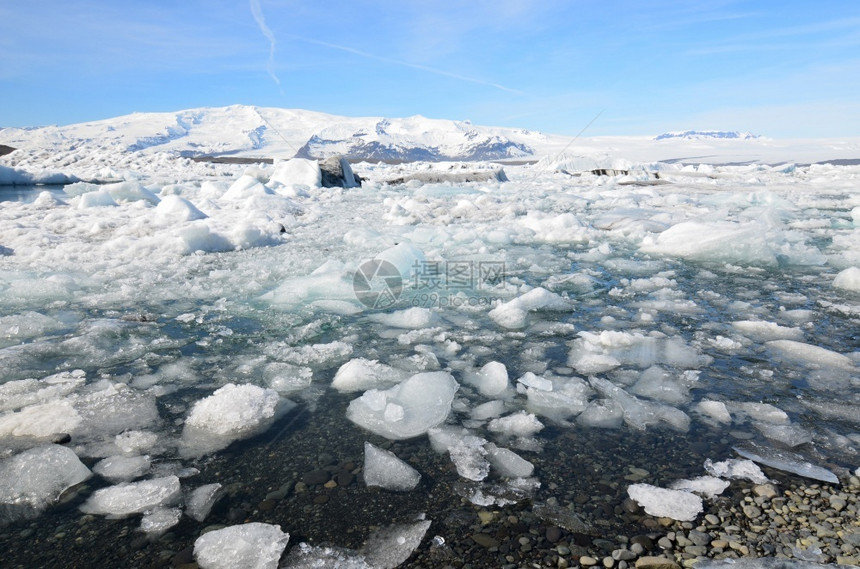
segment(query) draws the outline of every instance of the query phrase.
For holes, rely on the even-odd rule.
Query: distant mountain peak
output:
[[[679,139],[689,139],[693,140],[712,139],[725,139],[750,140],[760,138],[760,135],[755,135],[748,132],[706,130],[702,131],[694,130],[686,131],[674,131],[661,134],[656,136],[654,140]]]

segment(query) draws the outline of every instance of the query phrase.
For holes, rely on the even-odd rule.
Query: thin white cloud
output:
[[[270,51],[267,66],[268,73],[275,83],[280,87],[281,82],[275,71],[275,62],[274,58],[275,54],[276,40],[275,36],[271,29],[267,26],[259,0],[250,0],[250,7],[252,15],[261,32],[270,42]]]
[[[377,55],[366,52],[350,47],[291,34],[287,37],[303,42],[338,50],[376,61],[415,69],[438,75],[447,77],[463,81],[492,87],[499,90],[518,95],[526,95],[522,91],[505,86],[501,84],[477,78],[454,73],[423,65],[404,61]]]

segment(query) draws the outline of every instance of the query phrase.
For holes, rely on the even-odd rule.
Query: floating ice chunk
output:
[[[497,446],[493,443],[488,443],[484,445],[486,452],[486,457],[495,472],[500,476],[508,478],[527,478],[531,476],[534,470],[534,465],[509,449]]]
[[[394,524],[378,530],[371,535],[360,551],[367,563],[372,567],[380,569],[394,569],[406,561],[420,544],[431,524],[431,520],[424,520],[409,524]]]
[[[122,482],[126,482],[145,475],[150,471],[151,463],[149,456],[111,456],[100,461],[93,466],[93,472],[113,483]]]
[[[790,421],[789,417],[784,411],[773,405],[765,403],[749,402],[742,402],[740,403],[731,403],[730,405],[733,411],[738,414],[747,416],[754,420],[777,425],[787,425]]]
[[[140,429],[152,426],[158,421],[159,416],[154,395],[137,391],[123,384],[104,381],[99,383],[88,385],[88,391],[81,391],[72,395],[69,399],[83,420],[72,434],[81,438],[112,437],[128,429]]]
[[[792,340],[776,340],[767,342],[766,346],[777,353],[782,358],[811,366],[832,368],[849,371],[853,371],[855,367],[851,359],[844,355],[818,346]]]
[[[197,208],[193,203],[186,199],[175,195],[168,195],[161,199],[155,209],[157,220],[163,223],[176,223],[204,219],[208,216]]]
[[[236,179],[227,191],[221,196],[221,200],[230,201],[246,201],[252,198],[261,196],[274,195],[273,191],[265,186],[254,176],[248,174],[244,174]]]
[[[229,251],[235,248],[234,244],[224,235],[212,229],[207,221],[203,220],[198,220],[180,228],[176,233],[178,239],[181,247],[181,252],[185,254],[190,254],[198,251],[209,252]]]
[[[85,383],[85,374],[81,369],[70,372],[64,372],[46,377],[40,380],[32,379],[9,381],[0,385],[0,412],[24,407],[38,403],[46,403],[60,399],[73,392],[80,386]]]
[[[303,541],[291,549],[284,563],[281,567],[285,569],[326,569],[330,568],[345,569],[375,569],[366,563],[363,556],[351,550],[332,547],[319,546],[313,547]]]
[[[538,211],[529,211],[526,215],[517,219],[520,225],[532,231],[536,241],[551,243],[571,243],[588,241],[588,229],[571,213],[564,213],[555,215]]]
[[[505,404],[503,400],[494,400],[479,405],[472,409],[469,416],[474,420],[481,421],[497,417],[504,413],[505,409]]]
[[[527,372],[517,380],[518,384],[521,384],[527,388],[532,388],[543,391],[553,391],[553,385],[552,380],[537,376],[537,375],[531,372]]]
[[[194,542],[194,557],[201,569],[276,569],[282,554],[289,540],[289,534],[282,532],[280,526],[254,522],[241,525],[235,525],[203,534]]]
[[[79,209],[83,209],[97,207],[114,207],[118,205],[109,192],[103,190],[88,192],[79,197],[77,206]]]
[[[115,444],[124,455],[132,455],[151,450],[156,444],[158,437],[156,433],[142,431],[130,430],[115,436]]]
[[[813,441],[812,434],[806,429],[797,425],[788,424],[784,425],[776,425],[764,422],[757,422],[753,424],[757,430],[770,440],[778,442],[790,447],[794,447]]]
[[[577,423],[587,427],[600,428],[617,428],[622,426],[624,417],[624,411],[620,404],[611,399],[597,399],[589,402],[587,406],[577,418]]]
[[[737,330],[749,338],[758,341],[781,340],[781,339],[794,340],[800,340],[804,337],[802,330],[798,328],[781,326],[773,322],[761,321],[744,320],[732,322],[732,326]]]
[[[551,390],[530,387],[526,389],[527,400],[526,409],[530,412],[558,422],[563,422],[569,418],[583,412],[587,406],[589,397],[593,395],[593,391],[585,381],[575,377],[548,380]]]
[[[687,385],[677,376],[658,366],[652,366],[643,371],[636,383],[632,386],[631,390],[634,394],[674,405],[685,403],[689,400],[689,390]]]
[[[530,437],[542,430],[544,426],[534,415],[525,411],[521,411],[510,415],[494,419],[487,426],[488,430],[506,437]]]
[[[280,416],[293,408],[295,404],[280,397],[276,391],[249,384],[237,385],[230,383],[218,389],[210,396],[196,402],[186,420],[182,436],[182,453],[188,456],[199,456],[225,448],[233,441],[250,437],[263,432]]]
[[[387,249],[376,255],[375,259],[391,263],[397,270],[404,284],[411,282],[418,282],[416,276],[417,271],[424,265],[425,259],[423,251],[410,243],[404,242]]]
[[[153,205],[160,203],[160,198],[153,193],[138,182],[129,181],[111,184],[107,184],[101,188],[107,192],[118,202],[124,202],[145,201]]]
[[[828,564],[821,563],[816,553],[804,553],[796,547],[792,547],[792,555],[810,555],[814,557],[814,561],[799,559],[778,558],[774,557],[770,558],[731,559],[713,560],[704,558],[696,563],[697,569],[843,569],[846,565]]]
[[[191,491],[185,501],[186,510],[186,514],[193,519],[199,522],[203,522],[209,514],[214,505],[220,497],[220,490],[222,486],[220,483],[213,483],[198,487]]]
[[[450,457],[455,466],[457,471],[460,476],[469,480],[480,481],[484,480],[489,473],[490,465],[486,458],[487,451],[483,447],[487,443],[486,439],[472,435],[465,435],[457,439],[448,449]]]
[[[377,486],[388,490],[401,491],[409,491],[414,489],[420,481],[420,473],[390,452],[379,448],[368,442],[364,442],[365,456],[363,473],[365,484],[369,486]]]
[[[693,521],[703,510],[702,498],[688,491],[665,489],[646,484],[633,484],[628,487],[627,491],[630,498],[637,502],[650,515],[657,517],[665,517],[681,521]]]
[[[408,329],[422,329],[432,326],[436,319],[433,311],[427,308],[417,307],[412,307],[407,309],[396,311],[389,313],[378,313],[370,314],[366,317],[370,320],[390,327]]]
[[[28,311],[23,313],[4,316],[0,316],[0,346],[17,344],[24,340],[41,336],[53,331],[65,328],[67,325],[56,319],[34,311]],[[0,388],[6,387],[4,383]]]
[[[448,452],[450,448],[456,444],[462,438],[472,434],[469,430],[463,427],[457,427],[450,425],[442,425],[429,429],[427,433],[431,446],[435,452],[442,454]]]
[[[431,428],[443,422],[450,412],[452,401],[459,386],[452,376],[446,372],[427,372],[414,375],[398,385],[383,391],[372,389],[350,402],[346,414],[348,419],[370,431],[390,439],[406,439],[421,435]],[[397,421],[386,421],[384,411],[389,402],[400,406],[403,410],[403,417]]]
[[[95,491],[80,508],[83,513],[116,516],[122,516],[143,512],[161,506],[168,506],[179,500],[181,494],[179,477],[173,475],[137,482],[116,485]]]
[[[714,499],[729,487],[730,482],[713,476],[702,476],[692,479],[688,479],[678,480],[669,485],[672,490],[681,490],[700,494],[709,499]]]
[[[318,161],[306,159],[294,158],[286,161],[279,160],[275,163],[273,172],[269,179],[269,185],[276,188],[276,184],[281,184],[285,186],[306,186],[310,188],[318,188],[321,184],[321,173]]]
[[[7,437],[25,437],[40,440],[50,439],[54,435],[73,432],[82,422],[81,416],[68,401],[63,400],[29,406],[19,411],[0,416],[0,438]]]
[[[733,448],[740,456],[767,466],[809,478],[833,484],[839,484],[838,477],[829,470],[811,463],[802,456],[792,452],[779,450],[756,443],[752,440]]]
[[[0,523],[33,516],[57,500],[65,490],[90,478],[92,474],[71,449],[57,445],[47,445],[30,449],[4,460],[0,460]]]
[[[493,361],[482,366],[480,370],[468,377],[468,381],[476,387],[481,394],[487,397],[498,397],[507,391],[509,387],[509,382],[508,373],[505,365],[499,362]]]
[[[728,410],[726,405],[722,402],[713,400],[702,400],[695,406],[694,410],[704,416],[718,423],[729,424],[732,422],[732,417]]]
[[[408,376],[406,372],[381,363],[376,360],[368,360],[364,358],[356,358],[342,365],[338,370],[332,382],[332,387],[341,392],[351,392],[387,388],[404,380]]]
[[[622,365],[646,368],[656,364],[692,369],[711,362],[709,357],[699,355],[695,348],[686,345],[681,337],[671,337],[655,332],[647,336],[637,333],[606,330],[597,334],[590,332],[580,332],[579,337],[573,343],[568,360],[569,364],[580,373],[588,375],[608,371]]]
[[[529,312],[536,311],[562,311],[570,309],[570,303],[564,298],[541,287],[537,287],[510,301],[500,304],[489,312],[489,317],[500,326],[510,329],[520,329],[526,326]]]
[[[158,507],[147,513],[142,517],[141,521],[140,530],[151,536],[158,536],[162,534],[179,523],[182,513],[181,509],[177,508],[170,508]]]
[[[856,267],[850,267],[838,273],[833,282],[834,287],[855,292],[860,291],[860,268]]]
[[[639,430],[644,430],[650,425],[655,425],[662,422],[679,431],[686,432],[689,428],[690,419],[684,412],[677,408],[639,399],[604,378],[592,377],[588,380],[592,387],[600,394],[618,403],[622,409],[624,420],[630,426]]]
[[[648,236],[644,239],[640,248],[644,252],[679,257],[696,261],[776,266],[782,261],[800,265],[821,265],[826,259],[816,248],[787,240],[785,233],[779,230],[763,231],[760,222],[737,223],[729,222],[720,222],[708,223],[690,221],[677,224],[656,236]]]
[[[706,459],[704,466],[705,470],[711,475],[716,477],[734,479],[746,479],[758,484],[763,484],[770,481],[752,460],[729,459],[724,461],[714,463],[711,459]]]

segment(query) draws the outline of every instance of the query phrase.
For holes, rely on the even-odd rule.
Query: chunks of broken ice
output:
[[[386,390],[371,389],[358,398],[350,402],[346,414],[347,418],[362,427],[381,436],[391,439],[406,439],[421,435],[431,428],[442,423],[450,412],[453,399],[459,385],[448,372],[427,372],[414,375],[401,383]]]
[[[178,524],[182,514],[181,508],[169,508],[159,507],[148,512],[142,517],[141,522],[140,529],[144,532],[150,535],[155,536],[162,534],[172,527]]]
[[[47,445],[27,450],[7,459],[0,461],[0,523],[34,515],[54,502],[65,490],[90,478],[92,474],[71,449],[57,445]]]
[[[801,476],[835,484],[839,483],[837,476],[829,470],[813,464],[797,453],[779,450],[756,443],[752,440],[733,449],[743,457],[761,464]]]
[[[19,411],[0,416],[0,438],[7,437],[23,437],[42,440],[48,440],[54,435],[62,433],[69,433],[76,429],[82,422],[82,418],[69,401],[62,400],[27,406]]]
[[[750,460],[730,459],[714,463],[711,459],[706,459],[704,466],[705,470],[711,475],[716,477],[734,479],[746,479],[758,484],[763,484],[769,482],[769,480],[755,463]]]
[[[833,287],[851,291],[860,292],[860,268],[856,267],[850,267],[838,273],[833,282]]]
[[[563,422],[569,418],[583,412],[588,404],[588,400],[593,394],[591,387],[583,380],[575,377],[546,379],[534,377],[528,379],[528,384],[522,382],[523,377],[519,380],[521,385],[528,385],[525,389],[527,397],[526,409],[530,412],[547,418],[557,422]]]
[[[143,512],[161,506],[168,506],[179,500],[181,494],[179,477],[173,475],[132,483],[120,484],[95,491],[80,508],[84,513],[117,516],[123,516]]]
[[[486,457],[495,472],[500,476],[508,478],[526,478],[531,476],[534,470],[534,465],[509,449],[497,446],[493,443],[488,443],[483,446],[486,451]]]
[[[645,369],[631,389],[634,394],[651,399],[661,401],[673,405],[677,405],[688,402],[689,397],[689,387],[695,380],[694,372],[689,371],[684,374],[674,374],[659,366],[655,365]]]
[[[699,354],[696,349],[689,346],[679,337],[668,337],[659,332],[652,332],[646,336],[641,333],[606,330],[599,333],[580,332],[579,337],[572,344],[568,359],[568,364],[582,374],[602,373],[623,365],[645,368],[658,364],[691,369],[710,363],[710,358]]]
[[[376,360],[368,360],[364,358],[355,358],[342,365],[338,370],[332,382],[332,387],[341,392],[348,392],[363,391],[371,389],[385,389],[405,379],[408,374],[403,371],[381,363]]]
[[[793,340],[773,340],[765,343],[766,347],[772,351],[779,357],[786,360],[820,368],[831,368],[837,370],[853,371],[856,369],[851,359],[842,354],[825,348]]]
[[[238,385],[230,383],[218,389],[210,396],[196,402],[185,423],[181,440],[183,454],[187,456],[199,456],[225,448],[233,441],[253,436],[267,430],[275,420],[295,406],[291,401],[282,399],[276,391],[250,384]]]
[[[490,464],[485,457],[487,453],[483,446],[487,443],[486,439],[473,435],[467,429],[447,426],[441,426],[429,430],[428,434],[432,448],[438,452],[448,452],[460,476],[469,480],[482,481],[489,473]]]
[[[203,534],[194,542],[194,556],[201,569],[276,569],[282,554],[289,540],[289,534],[285,533],[276,525],[255,522],[241,525],[235,525]]]
[[[471,410],[470,415],[471,419],[478,421],[484,421],[503,414],[505,410],[505,403],[501,400],[492,400],[478,405]]]
[[[467,375],[467,381],[476,387],[481,394],[487,397],[498,397],[504,394],[509,388],[509,379],[507,370],[504,364],[495,361],[491,361],[483,366],[476,372]]]
[[[542,430],[544,426],[534,415],[525,411],[521,411],[504,417],[497,418],[490,421],[487,427],[489,431],[500,434],[505,437],[530,437]]]
[[[731,483],[718,477],[708,476],[701,476],[693,479],[684,479],[673,482],[669,487],[674,490],[680,490],[697,493],[711,499],[715,498],[721,494]]]
[[[528,313],[534,311],[561,311],[570,309],[570,303],[564,298],[541,287],[537,287],[512,300],[497,306],[489,312],[489,317],[501,327],[511,329],[520,329],[525,328],[528,322]]]
[[[365,456],[363,474],[365,484],[369,486],[377,486],[385,489],[399,491],[408,491],[414,489],[420,481],[420,473],[392,453],[377,447],[368,442],[364,442]]]
[[[702,498],[688,491],[665,489],[642,483],[629,486],[627,492],[630,497],[645,509],[646,513],[656,517],[666,517],[680,521],[693,521],[703,510]]]
[[[434,313],[430,309],[421,307],[412,307],[407,309],[386,313],[374,313],[366,316],[370,320],[390,327],[408,329],[420,329],[430,327],[435,321]]]
[[[111,456],[100,461],[93,466],[93,472],[113,483],[120,482],[126,482],[142,476],[149,472],[151,464],[149,456]]]
[[[219,497],[219,491],[222,485],[219,483],[213,483],[198,487],[191,491],[185,501],[186,511],[187,515],[198,522],[202,522],[206,518]]]
[[[334,547],[320,546],[311,546],[303,541],[291,549],[282,567],[284,569],[322,569],[326,568],[351,569],[375,569],[366,563],[363,556],[352,550]]]
[[[713,400],[702,400],[695,406],[694,410],[706,418],[718,423],[729,424],[733,421],[725,403]]]
[[[743,320],[732,322],[732,326],[747,337],[753,340],[760,341],[778,340],[782,339],[795,340],[800,340],[804,337],[801,329],[793,327],[784,327],[772,322],[762,321]]]
[[[372,567],[380,569],[393,569],[405,562],[420,544],[431,524],[430,519],[407,524],[395,524],[378,530],[370,536],[360,552],[364,557],[365,561]]]
[[[677,430],[685,432],[689,429],[690,419],[683,411],[674,407],[640,399],[627,393],[624,389],[603,378],[591,377],[589,381],[592,387],[603,396],[617,403],[622,410],[624,421],[630,426],[639,430],[645,430],[648,426],[663,423]]]

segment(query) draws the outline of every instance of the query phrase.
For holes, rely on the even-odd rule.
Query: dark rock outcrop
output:
[[[332,156],[320,162],[321,178],[321,185],[324,187],[342,187],[344,188],[357,187],[361,185],[361,178],[354,174],[348,161],[343,156]]]

